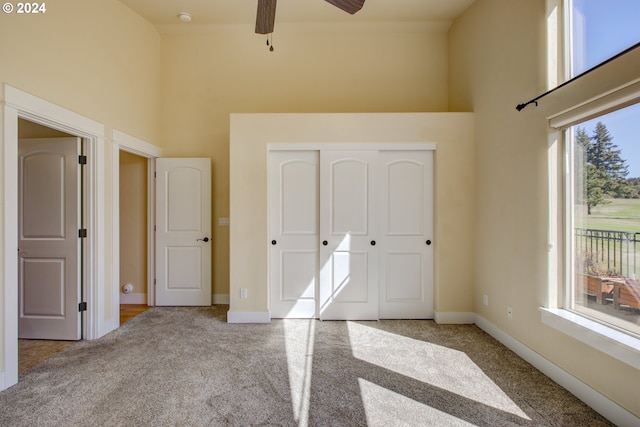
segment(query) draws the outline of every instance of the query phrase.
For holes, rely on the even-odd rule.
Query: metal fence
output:
[[[582,262],[598,262],[601,267],[606,267],[607,271],[614,272],[625,277],[639,278],[638,273],[640,266],[640,254],[638,250],[640,245],[640,233],[619,231],[589,229],[575,228],[575,242],[578,255],[582,255]]]

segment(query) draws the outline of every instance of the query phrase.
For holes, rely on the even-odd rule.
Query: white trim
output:
[[[104,125],[98,122],[25,92],[4,83],[4,101],[5,105],[10,106],[19,111],[19,116],[55,129],[74,134],[74,136],[93,137],[104,139],[105,131]]]
[[[436,150],[437,143],[384,143],[369,142],[365,143],[267,143],[267,151],[319,151],[323,150],[342,151],[365,150],[395,150],[393,151],[409,150],[413,151],[420,150]]]
[[[235,311],[227,311],[227,323],[270,323],[270,313],[267,311],[253,311],[249,312]]]
[[[590,119],[622,108],[631,105],[640,101],[640,78],[634,81],[584,102],[560,113],[556,114],[549,118],[549,127],[556,129],[562,129]]]
[[[640,339],[634,337],[607,326],[566,310],[549,308],[540,308],[542,322],[547,325],[568,335],[575,339],[592,347],[637,369],[640,369]]]
[[[3,380],[1,385],[3,390],[17,383],[18,378],[18,269],[17,249],[18,245],[17,229],[18,219],[18,148],[17,143],[18,125],[18,110],[5,104],[3,117],[4,139],[3,161],[4,165],[4,186],[0,201],[0,205],[4,207],[0,215],[3,215],[3,237],[4,241],[2,266],[3,270],[3,290],[4,294],[3,321],[4,328],[3,359],[4,365]]]
[[[156,202],[155,187],[155,159],[148,157],[147,166],[147,223],[148,227],[147,240],[147,306],[155,306],[155,267],[156,263],[155,242],[155,206]]]
[[[120,292],[120,202],[119,194],[120,182],[119,145],[113,140],[112,149],[112,191],[113,195],[111,207],[112,209],[112,288],[114,297],[113,301],[118,301],[122,304],[122,298],[119,296]],[[114,304],[114,308],[113,319],[120,319],[120,311],[119,304]]]
[[[85,139],[88,157],[86,190],[87,200],[87,226],[89,233],[86,242],[86,294],[87,310],[85,326],[85,339],[96,339],[113,329],[114,322],[105,321],[103,302],[105,289],[104,285],[104,264],[105,260],[104,221],[105,194],[104,187],[104,126],[95,121],[15,88],[4,84],[3,132],[1,136],[4,149],[3,189],[0,197],[3,207],[3,226],[4,251],[2,263],[4,274],[3,280],[4,302],[3,318],[4,332],[3,358],[4,362],[3,389],[17,383],[18,378],[17,347],[18,302],[17,291],[17,250],[18,245],[17,230],[17,191],[18,183],[17,164],[18,140],[18,118],[23,118]]]
[[[213,294],[213,303],[211,304],[218,305],[228,305],[230,302],[230,295],[228,294]]]
[[[145,158],[154,158],[161,157],[162,152],[161,148],[136,137],[114,129],[113,132],[113,141],[119,145],[120,149]]]
[[[440,312],[436,311],[434,314],[434,321],[438,324],[473,324],[475,321],[475,313],[471,312]]]
[[[147,300],[147,294],[143,293],[131,293],[127,294],[120,292],[119,297],[120,304],[134,304],[138,305],[142,304],[146,304]]]
[[[628,411],[545,358],[506,333],[481,316],[475,314],[475,324],[533,366],[556,382],[596,411],[616,425],[623,426],[639,425],[640,419]]]

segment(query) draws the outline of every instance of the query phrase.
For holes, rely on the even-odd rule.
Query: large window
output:
[[[567,216],[568,264],[570,273],[567,307],[581,314],[640,336],[640,103],[576,125],[565,131],[565,149],[569,171],[566,176]]]
[[[608,105],[602,114],[564,129],[565,171],[565,259],[566,283],[564,295],[559,305],[580,315],[640,338],[640,104],[624,99],[619,106]],[[636,23],[640,12],[640,0],[573,0],[567,2],[566,12],[567,38],[566,48],[569,54],[567,79],[580,74],[622,51],[640,42],[640,26]]]

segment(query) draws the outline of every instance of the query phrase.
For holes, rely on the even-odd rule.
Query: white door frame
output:
[[[18,119],[21,118],[83,138],[86,142],[87,155],[86,210],[87,228],[91,230],[86,240],[85,251],[86,260],[85,281],[87,312],[84,324],[84,336],[88,339],[96,339],[114,329],[113,321],[104,321],[105,317],[113,319],[113,313],[108,317],[104,311],[104,291],[105,219],[103,214],[105,205],[104,177],[105,171],[104,140],[104,125],[88,118],[5,84],[1,137],[2,141],[3,182],[0,188],[0,203],[4,206],[2,223],[3,251],[2,255],[4,304],[2,317],[3,335],[2,347],[4,366],[4,372],[0,372],[0,391],[18,383],[18,262],[17,257],[18,237],[17,233],[18,213]]]
[[[119,300],[120,281],[119,277],[120,243],[120,222],[119,218],[120,212],[119,176],[120,172],[119,155],[120,151],[125,151],[147,159],[147,225],[148,229],[147,238],[147,306],[155,306],[155,288],[154,284],[155,272],[155,235],[154,231],[155,219],[155,185],[154,181],[155,165],[155,159],[161,157],[162,149],[147,142],[115,129],[112,136],[113,141],[112,186],[114,197],[112,206],[113,228],[113,262],[114,266],[113,283],[117,300]]]

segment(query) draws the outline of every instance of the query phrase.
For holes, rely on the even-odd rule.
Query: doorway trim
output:
[[[147,159],[147,262],[147,306],[155,306],[155,288],[154,284],[155,272],[155,235],[154,231],[155,219],[155,159],[162,156],[162,149],[150,143],[120,131],[114,129],[112,137],[113,141],[112,186],[114,196],[112,205],[113,229],[113,255],[114,273],[113,277],[116,300],[119,300],[120,281],[119,277],[120,243],[120,207],[119,178],[120,174],[119,151],[125,151]]]
[[[87,310],[83,324],[85,339],[96,339],[117,327],[117,320],[114,328],[113,321],[105,321],[106,316],[104,304],[105,290],[104,276],[105,266],[105,217],[103,213],[105,205],[105,126],[100,123],[8,85],[4,83],[3,128],[0,137],[3,143],[3,182],[0,195],[3,208],[3,281],[4,303],[2,319],[4,341],[2,346],[4,369],[0,374],[0,391],[18,383],[18,260],[17,256],[18,238],[17,230],[18,214],[18,119],[22,118],[85,139],[88,159],[86,174],[86,222],[89,232],[85,247],[85,283]]]

